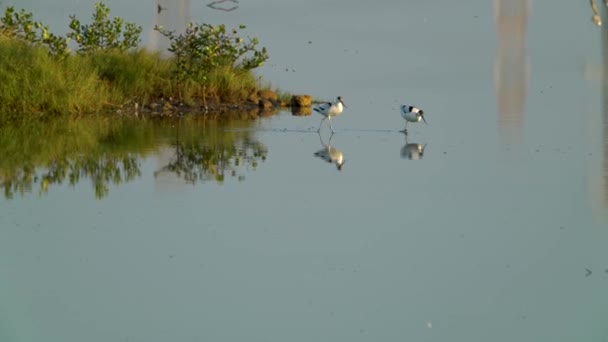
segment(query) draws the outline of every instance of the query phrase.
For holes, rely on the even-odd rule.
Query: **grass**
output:
[[[112,50],[95,52],[86,56],[71,56],[71,58],[79,58],[84,60],[96,71],[99,78],[110,91],[114,101],[125,102],[134,98],[141,102],[147,102],[151,99],[161,97],[165,94],[170,94],[175,91],[170,81],[171,77],[171,61],[161,58],[160,53],[151,53],[144,50],[138,50],[131,52],[123,52]]]
[[[49,56],[47,50],[17,40],[3,39],[0,42],[0,107],[0,123],[6,120],[38,118],[42,116],[56,116],[62,114],[77,114],[85,111],[92,112],[101,110],[103,106],[103,101],[108,99],[109,94],[108,87],[103,86],[95,70],[90,65],[80,58],[68,58],[64,60],[58,61]],[[92,99],[102,99],[97,101]]]
[[[251,72],[240,71],[234,70],[228,67],[224,67],[212,71],[208,76],[206,84],[206,88],[211,98],[217,101],[233,102],[242,100],[258,89],[259,85],[257,80]]]
[[[244,102],[249,95],[259,89],[266,89],[251,71],[236,70],[230,67],[217,68],[208,74],[203,84],[190,81],[178,85],[173,76],[175,65],[174,60],[143,49],[132,51],[102,50],[85,55],[73,54],[63,59],[57,59],[49,56],[47,49],[20,40],[0,37],[0,110],[0,124],[8,122],[36,120],[61,116],[79,116],[83,114],[98,113],[134,102],[145,104],[160,98],[173,98],[188,101],[196,98],[223,103],[235,103]]]

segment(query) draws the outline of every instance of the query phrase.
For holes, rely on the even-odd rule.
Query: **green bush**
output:
[[[69,38],[65,38],[57,36],[49,32],[48,27],[39,22],[33,20],[33,14],[22,9],[18,12],[12,7],[7,7],[4,12],[4,16],[0,18],[0,38],[18,39],[37,44],[43,44],[48,48],[51,55],[56,57],[63,58],[68,55],[70,51],[68,45]]]
[[[36,30],[36,22],[33,21],[33,14],[22,9],[19,12],[15,11],[14,7],[10,6],[5,9],[4,16],[0,20],[0,36],[11,38],[16,38],[32,42],[36,41],[37,37]]]
[[[132,101],[144,103],[155,98],[178,98],[187,101],[201,97],[205,106],[207,96],[222,102],[234,102],[243,100],[261,86],[251,71],[263,64],[268,58],[266,48],[259,48],[257,38],[242,38],[238,32],[246,27],[229,30],[223,25],[190,24],[184,33],[178,35],[161,27],[154,28],[170,40],[171,58],[164,58],[159,54],[136,48],[143,28],[117,17],[110,19],[110,9],[101,2],[95,4],[91,23],[83,25],[74,15],[70,16],[70,30],[65,37],[57,36],[49,32],[48,27],[34,20],[32,13],[7,7],[0,19],[0,114],[0,121],[26,113],[43,115],[70,114],[99,111],[103,108],[115,108]],[[68,44],[69,40],[75,40],[78,53],[69,53]]]
[[[238,29],[227,31],[224,25],[215,26],[208,24],[199,24],[190,23],[185,32],[178,35],[159,26],[155,27],[157,31],[170,40],[170,46],[169,51],[173,53],[176,62],[175,75],[179,83],[188,79],[204,84],[210,72],[215,69],[227,67],[237,70],[247,71],[261,66],[268,58],[266,48],[257,49],[258,42],[257,38],[248,38],[247,41],[237,35]],[[245,25],[238,28],[244,29]]]
[[[142,26],[137,26],[131,22],[125,22],[121,17],[116,17],[111,20],[109,19],[110,9],[100,1],[94,5],[95,10],[92,16],[92,23],[88,25],[82,25],[78,19],[73,15],[70,16],[71,21],[69,26],[72,31],[67,34],[67,37],[72,39],[79,45],[78,52],[83,53],[89,53],[93,51],[109,49],[125,50],[137,47],[140,40],[139,37],[142,31]]]

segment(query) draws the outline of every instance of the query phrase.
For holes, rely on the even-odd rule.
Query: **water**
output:
[[[212,11],[201,2],[191,2],[191,19],[236,25],[244,22],[269,50],[271,58],[259,72],[269,82],[289,91],[330,99],[340,94],[349,108],[332,122],[337,132],[330,141],[346,160],[341,170],[313,154],[330,142],[328,126],[316,133],[321,116],[293,116],[289,113],[221,128],[193,123],[136,127],[123,134],[138,142],[90,150],[86,155],[133,157],[137,162],[135,176],[127,178],[123,167],[119,183],[103,177],[101,193],[92,177],[83,176],[76,184],[53,182],[41,192],[41,180],[0,203],[0,341],[312,341],[416,340],[421,341],[503,341],[608,340],[608,251],[608,204],[604,60],[605,29],[593,26],[588,2],[564,3],[537,1],[529,8],[526,28],[519,20],[527,10],[525,1],[511,2],[504,27],[491,2],[323,2],[289,3],[267,0],[262,3],[241,1],[233,12]],[[55,23],[67,13],[90,13],[92,1],[64,1],[48,12],[40,1],[24,1],[19,4]],[[168,171],[176,162],[176,146],[212,161],[190,178]],[[144,12],[135,1],[107,1],[113,12],[146,25],[154,22],[154,3]],[[406,143],[397,106],[404,103],[422,106],[429,125],[410,125]],[[407,158],[417,145],[425,146],[422,158]]]

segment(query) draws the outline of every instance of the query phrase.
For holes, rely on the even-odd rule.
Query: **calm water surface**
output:
[[[38,180],[0,201],[0,341],[589,341],[608,341],[608,119],[605,105],[604,50],[607,30],[593,26],[588,2],[527,2],[449,1],[322,2],[242,1],[233,12],[212,11],[201,1],[191,1],[190,19],[232,25],[243,23],[269,50],[271,58],[258,74],[283,89],[329,99],[342,95],[348,107],[333,123],[337,133],[330,137],[327,125],[317,134],[320,115],[294,116],[287,112],[252,122],[212,128],[190,121],[140,128],[146,143],[136,147],[118,146],[110,140],[104,153],[90,157],[106,168],[88,168],[72,186],[68,176],[43,188],[41,180],[48,169],[38,168]],[[57,28],[70,12],[87,18],[94,1],[59,1],[54,5],[31,0],[18,3]],[[155,2],[106,1],[116,14],[148,26],[160,21],[179,26],[179,19],[155,18]],[[424,107],[429,125],[412,124],[406,141],[397,108],[402,102]],[[342,169],[314,155],[331,147],[335,156],[340,151],[345,161]],[[169,17],[179,10],[164,3]]]

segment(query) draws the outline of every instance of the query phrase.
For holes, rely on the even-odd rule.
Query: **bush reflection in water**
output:
[[[73,186],[84,180],[89,180],[92,184],[96,198],[103,198],[110,192],[110,185],[119,185],[141,177],[148,170],[142,170],[141,162],[143,158],[158,154],[160,150],[174,150],[169,163],[154,171],[154,176],[171,173],[187,182],[210,181],[223,183],[227,175],[243,181],[246,170],[255,169],[259,162],[265,160],[267,153],[265,146],[255,139],[250,130],[231,130],[231,128],[246,128],[252,126],[255,121],[230,120],[225,122],[194,117],[166,120],[143,120],[104,116],[88,118],[39,122],[0,127],[0,185],[6,199],[11,199],[17,194],[23,195],[31,193],[46,194],[52,187],[66,184]]]

